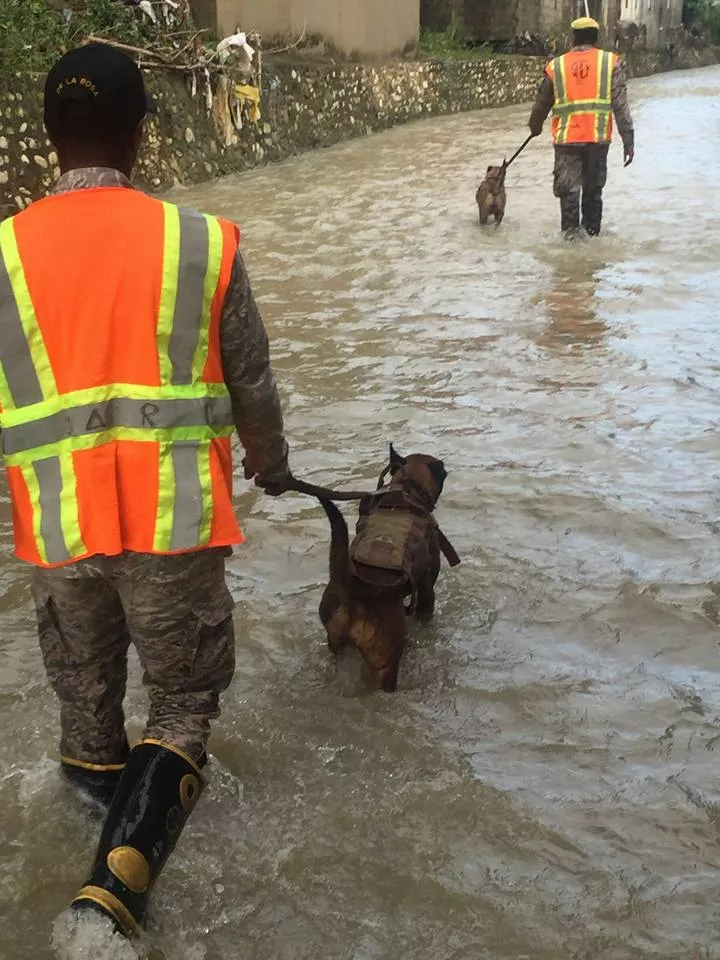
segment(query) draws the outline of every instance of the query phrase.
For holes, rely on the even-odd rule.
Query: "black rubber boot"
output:
[[[131,752],[105,821],[91,875],[72,903],[73,910],[91,910],[108,916],[125,936],[130,937],[138,933],[145,923],[149,892],[164,866],[204,786],[204,781],[199,767],[180,750],[157,741],[148,740],[137,745]]]
[[[599,235],[601,231],[603,208],[602,190],[591,191],[585,190],[582,197],[582,224],[589,236],[593,237]]]
[[[565,196],[560,199],[561,211],[561,229],[564,235],[569,236],[577,235],[580,225],[580,193],[572,193]]]
[[[123,772],[125,764],[121,763],[110,765],[99,765],[81,764],[64,759],[61,762],[61,773],[77,792],[83,802],[94,811],[106,813],[109,808]]]

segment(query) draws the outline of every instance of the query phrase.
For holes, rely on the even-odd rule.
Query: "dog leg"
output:
[[[430,562],[418,582],[417,586],[416,609],[416,616],[419,622],[426,622],[433,618],[435,605],[435,585],[439,576],[441,564],[439,549],[434,545],[431,549]]]
[[[348,645],[349,640],[346,634],[333,631],[334,632],[329,631],[327,636],[328,646],[332,654],[336,656]]]
[[[419,622],[428,622],[434,616],[435,599],[434,581],[429,577],[423,579],[418,585],[416,609],[416,617]]]
[[[398,676],[400,660],[396,659],[384,668],[377,674],[377,678],[384,693],[391,693],[395,692],[397,688]]]
[[[494,215],[495,223],[496,226],[499,226],[502,222],[504,218],[504,210],[497,210]]]

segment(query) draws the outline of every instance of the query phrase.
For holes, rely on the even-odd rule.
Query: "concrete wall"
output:
[[[454,18],[461,21],[463,16],[464,0],[421,0],[420,7],[421,25],[423,29],[439,32],[444,31],[450,24]]]
[[[227,141],[207,113],[202,94],[192,99],[183,76],[149,73],[148,83],[160,106],[158,115],[148,123],[147,138],[136,174],[137,185],[155,191],[178,184],[199,182],[384,129],[411,120],[481,108],[524,102],[534,97],[544,60],[530,57],[448,62],[410,61],[381,64],[267,68],[264,80],[263,119],[257,125],[248,122]],[[11,79],[0,92],[0,220],[48,192],[57,176],[57,157],[45,135],[42,122],[42,80],[31,77]],[[645,75],[673,67],[695,67],[717,62],[717,50],[708,48],[703,50],[681,49],[671,63],[667,56],[646,52],[631,53],[627,59],[632,75]],[[519,133],[524,122],[519,116]]]
[[[355,54],[366,57],[385,57],[413,48],[419,39],[420,0],[194,0],[198,18],[201,22],[212,25],[224,35],[235,31],[238,26],[245,31],[256,29],[262,34],[266,46],[281,38],[295,40],[306,30],[307,36],[319,36],[330,42],[337,50],[349,55]]]

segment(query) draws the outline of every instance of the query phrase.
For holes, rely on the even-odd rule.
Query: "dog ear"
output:
[[[393,474],[407,463],[406,459],[399,455],[395,449],[392,443],[390,445],[390,467]]]
[[[448,475],[443,462],[438,460],[430,463],[429,468],[430,472],[438,490],[438,496],[443,488],[444,482]]]

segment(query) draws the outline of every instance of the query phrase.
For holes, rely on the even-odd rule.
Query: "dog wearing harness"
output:
[[[331,524],[330,581],[324,592],[319,612],[327,632],[329,648],[336,654],[347,645],[353,646],[361,653],[374,679],[385,692],[393,692],[397,686],[398,671],[406,640],[406,616],[411,613],[420,621],[428,621],[434,613],[435,589],[443,552],[452,567],[460,563],[458,556],[439,528],[433,514],[447,475],[443,462],[431,456],[416,454],[403,458],[390,446],[390,463],[381,476],[377,493],[362,498],[355,536],[351,545],[347,525],[338,508],[329,499],[320,499]],[[388,474],[391,482],[382,486]]]

